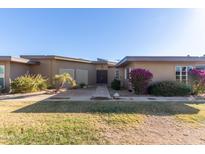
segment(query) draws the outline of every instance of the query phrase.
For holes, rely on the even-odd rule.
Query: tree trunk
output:
[[[55,93],[57,93],[62,87],[63,89],[63,87],[65,83],[66,82],[62,82],[59,87],[56,88]]]

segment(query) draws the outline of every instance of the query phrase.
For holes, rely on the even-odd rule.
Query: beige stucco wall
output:
[[[29,65],[25,64],[7,61],[2,61],[1,63],[0,61],[0,65],[4,65],[5,67],[5,87],[6,91],[9,91],[10,87],[10,85],[11,81],[15,79],[17,77],[23,75],[29,70],[30,70]]]
[[[124,84],[124,68],[117,68],[119,71],[119,78],[121,82],[121,85],[123,88]]]
[[[96,64],[96,70],[108,70],[108,65],[106,64]]]
[[[96,68],[95,64],[84,63],[76,62],[65,61],[59,60],[54,60],[53,63],[53,74],[56,75],[54,74],[59,74],[59,70],[62,69],[74,69],[75,75],[75,79],[76,77],[76,69],[88,70],[88,84],[91,85],[96,84]]]
[[[11,62],[10,65],[10,79],[12,80],[16,79],[15,78],[30,72],[30,65],[26,64],[18,63]]]
[[[131,62],[126,65],[127,66],[120,68],[124,70],[121,72],[123,77],[123,84],[126,88],[128,82],[129,81],[125,80],[125,68],[143,68],[149,70],[153,75],[153,81],[170,80],[176,80],[175,73],[175,67],[178,66],[192,66],[194,67],[199,64],[204,64],[205,66],[205,62]]]
[[[111,82],[114,80],[115,76],[115,72],[116,68],[114,67],[109,67],[108,70],[108,86],[111,86]]]
[[[46,78],[48,78],[49,82],[53,81],[52,80],[52,60],[50,59],[44,59],[40,60],[38,59],[36,60],[40,62],[40,64],[36,65],[32,65],[30,68],[30,73],[33,74],[40,74]]]
[[[53,80],[53,76],[54,78],[55,74],[59,74],[60,69],[74,69],[75,79],[76,77],[76,71],[77,69],[88,70],[88,84],[91,85],[96,84],[96,65],[94,64],[85,63],[77,62],[73,62],[61,60],[49,59],[34,59],[40,62],[40,64],[39,65],[31,66],[30,72],[34,74],[41,74],[49,79],[49,80],[51,84]],[[99,67],[97,68],[101,68],[103,67]]]

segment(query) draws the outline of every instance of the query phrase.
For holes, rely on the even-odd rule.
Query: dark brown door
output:
[[[107,84],[107,70],[97,70],[97,81],[95,82],[102,84]]]

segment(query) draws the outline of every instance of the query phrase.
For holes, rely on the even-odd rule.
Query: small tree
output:
[[[193,93],[196,94],[200,94],[205,92],[205,72],[204,70],[200,70],[194,69],[190,71],[189,72],[189,81],[192,87]]]
[[[134,90],[136,94],[144,94],[146,92],[146,88],[147,88],[149,83],[153,77],[152,73],[150,71],[143,69],[137,68],[139,69],[133,69],[130,73],[130,81],[132,85],[132,87]]]
[[[64,88],[62,87],[66,84],[64,83],[67,83],[71,84],[72,87],[76,87],[77,86],[76,82],[69,73],[62,73],[64,74],[59,74],[55,75],[54,79],[56,88],[56,91],[54,92],[58,92],[61,88]]]

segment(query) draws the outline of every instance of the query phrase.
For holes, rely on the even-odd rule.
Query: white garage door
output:
[[[74,73],[74,69],[60,69],[59,72],[61,74],[66,73],[68,73],[72,76],[73,80],[75,76]]]
[[[83,83],[88,84],[88,70],[77,69],[76,72],[76,79],[77,83]]]

